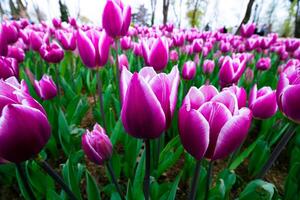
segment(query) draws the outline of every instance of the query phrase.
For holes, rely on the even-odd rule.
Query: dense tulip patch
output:
[[[275,33],[264,36],[255,35],[255,23],[242,25],[240,35],[225,33],[221,30],[207,32],[196,29],[178,29],[171,24],[149,27],[131,25],[131,7],[120,1],[108,0],[104,8],[102,21],[103,27],[81,25],[72,17],[67,24],[54,17],[51,24],[32,24],[27,20],[5,21],[1,24],[0,35],[0,186],[11,186],[17,183],[21,195],[26,199],[201,199],[300,199],[300,184],[297,178],[300,173],[300,133],[298,127],[300,120],[300,39],[281,38]],[[281,183],[273,179],[263,180],[283,151],[285,155],[285,174]]]

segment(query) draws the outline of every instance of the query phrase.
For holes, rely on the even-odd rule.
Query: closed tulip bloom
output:
[[[15,76],[17,79],[19,76],[19,67],[16,59],[12,58],[8,58],[0,56],[0,78],[5,79],[10,78],[8,77]]]
[[[223,88],[223,90],[227,90],[231,92],[236,96],[238,104],[238,108],[241,109],[241,108],[246,106],[247,96],[246,90],[242,87],[238,87],[238,86],[234,84],[235,85],[233,85],[229,87]]]
[[[221,68],[219,72],[219,79],[221,86],[226,86],[235,83],[237,83],[240,78],[242,75],[246,67],[246,59],[245,57],[235,58],[233,59],[227,56],[223,60]]]
[[[125,67],[128,69],[129,65],[129,63],[126,55],[124,54],[122,54],[118,56],[119,62],[119,70],[122,70],[124,66]]]
[[[79,30],[77,34],[77,43],[79,54],[83,63],[88,67],[91,68],[104,66],[107,62],[108,60],[110,47],[112,40],[104,31],[100,32],[95,30],[90,30],[86,32]]]
[[[147,60],[148,65],[152,66],[156,71],[162,71],[167,65],[169,57],[169,49],[168,45],[166,41],[160,38],[157,38],[154,42],[150,50],[144,45],[143,46],[144,49],[147,48],[145,56],[147,56],[148,57],[144,60]]]
[[[195,39],[192,44],[192,49],[194,53],[200,53],[202,50],[203,44],[203,40],[201,39]]]
[[[277,92],[273,91],[270,87],[264,87],[258,90],[257,89],[257,85],[255,84],[251,90],[250,92],[249,101],[249,107],[252,111],[253,117],[255,118],[262,119],[266,119],[271,117],[275,114],[277,110],[276,93]]]
[[[131,7],[129,6],[124,7],[121,1],[109,0],[107,0],[106,4],[103,11],[102,19],[102,23],[103,27],[108,35],[113,38],[115,38],[118,36],[123,36],[127,34],[129,26],[130,26],[131,18]]]
[[[179,117],[178,121],[180,138],[184,147],[195,159],[199,160],[205,157],[212,160],[223,159],[239,147],[246,137],[251,124],[251,111],[247,108],[238,109],[236,97],[231,92],[227,91],[218,92],[218,91],[210,89],[208,94],[204,91],[198,90],[192,87],[187,95],[183,104],[179,111]],[[206,96],[210,96],[210,100],[205,99]],[[211,91],[215,91],[213,96]],[[211,89],[214,86],[210,86]]]
[[[112,154],[112,144],[104,129],[98,124],[95,124],[93,129],[92,131],[86,130],[82,137],[82,148],[88,159],[98,165],[103,165],[105,161],[109,160]]]
[[[53,18],[52,21],[53,26],[56,28],[61,28],[61,23],[62,23],[61,19],[57,18]]]
[[[16,79],[17,78],[12,77],[5,80],[0,80],[0,109],[1,113],[0,126],[0,157],[11,162],[18,163],[29,159],[38,154],[46,144],[51,135],[51,128],[44,110],[42,106],[27,93],[23,80],[20,85]]]
[[[248,24],[242,24],[241,29],[241,36],[247,38],[251,37],[251,36],[254,34],[255,30],[256,27],[254,23],[250,23]]]
[[[62,46],[64,50],[74,51],[76,48],[76,38],[74,33],[70,32],[66,32],[59,30],[60,31],[56,32],[56,37]]]
[[[131,135],[137,138],[150,139],[156,138],[160,136],[164,130],[168,128],[171,122],[177,102],[177,92],[180,79],[177,66],[175,66],[169,74],[161,73],[157,74],[152,67],[143,67],[139,73],[135,72],[134,74],[130,73],[126,68],[123,68],[120,79],[120,91],[122,104],[121,117],[125,130]]]
[[[268,57],[264,58],[261,58],[257,61],[256,66],[257,69],[260,70],[264,71],[270,69],[271,67],[271,59]]]
[[[3,26],[0,26],[0,56],[6,56],[8,51],[8,48],[6,36],[3,31]]]
[[[41,56],[46,62],[51,63],[57,63],[61,62],[64,57],[64,52],[60,46],[56,43],[54,42],[50,44],[43,44],[40,49],[39,52]]]
[[[30,47],[35,51],[39,51],[39,50],[43,43],[43,39],[41,35],[42,34],[37,33],[39,32],[31,31],[31,33],[29,35],[29,39]]]
[[[36,79],[34,82],[34,88],[39,97],[44,100],[48,100],[54,98],[57,94],[57,88],[54,82],[51,77],[47,75],[43,75],[42,79],[38,81]]]
[[[6,22],[2,24],[3,33],[5,34],[7,42],[7,44],[13,44],[18,40],[19,36],[19,32],[18,28],[11,23],[8,23]]]
[[[191,80],[195,77],[196,73],[196,66],[195,62],[191,61],[188,61],[184,63],[182,71],[182,75],[183,79],[187,80]]]
[[[21,48],[19,48],[15,46],[9,46],[8,51],[8,52],[7,56],[13,58],[15,58],[18,62],[19,63],[23,62],[25,58],[25,53],[23,49]]]
[[[220,46],[220,48],[221,52],[225,53],[229,52],[230,48],[230,43],[228,42],[221,41]]]
[[[131,38],[129,36],[125,36],[121,38],[120,41],[120,45],[122,50],[127,50],[131,48]]]
[[[178,55],[177,51],[176,50],[172,50],[170,53],[170,60],[174,62],[178,61],[179,56]]]
[[[299,124],[300,122],[300,94],[299,96],[300,88],[299,75],[300,65],[294,65],[287,67],[280,75],[280,76],[277,87],[276,93],[278,106],[281,111],[286,117],[295,122]]]
[[[285,43],[286,51],[290,52],[294,52],[300,45],[300,41],[296,39],[293,39],[289,38],[285,40]]]
[[[211,74],[214,70],[215,64],[213,60],[206,59],[203,64],[203,73],[206,74]]]

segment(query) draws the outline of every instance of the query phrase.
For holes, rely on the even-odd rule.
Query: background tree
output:
[[[163,24],[165,25],[167,22],[168,18],[168,14],[169,8],[170,0],[163,0]]]
[[[300,38],[300,0],[297,1],[297,6],[295,16],[295,29],[294,36],[298,38]]]
[[[206,8],[208,4],[208,2],[204,0],[188,0],[187,3],[188,10],[187,12],[187,16],[189,23],[191,27],[199,27],[203,16],[204,16],[204,12],[206,11]]]
[[[291,37],[293,34],[294,33],[296,35],[295,33],[296,31],[295,29],[293,33],[293,29],[294,24],[293,23],[293,19],[295,15],[295,6],[297,5],[298,1],[299,0],[289,0],[290,2],[289,13],[288,17],[285,21],[284,23],[283,32],[282,36],[285,37]],[[295,26],[294,28],[296,29]]]
[[[46,15],[40,8],[38,4],[34,1],[33,0],[33,5],[34,13],[38,21],[39,22],[46,21],[47,19]]]
[[[137,12],[132,14],[132,22],[135,24],[143,25],[147,26],[149,21],[149,14],[147,9],[144,5],[140,5]]]
[[[246,12],[243,19],[240,24],[236,32],[237,35],[238,33],[239,35],[240,31],[242,24],[246,24],[249,20],[251,15],[252,7],[254,3],[255,0],[249,0],[247,7]]]
[[[65,3],[64,3],[60,0],[59,1],[59,6],[61,15],[60,17],[62,21],[68,22],[68,20],[69,14],[68,9]]]
[[[156,8],[157,0],[151,0],[151,26],[153,26],[155,18],[155,12]]]

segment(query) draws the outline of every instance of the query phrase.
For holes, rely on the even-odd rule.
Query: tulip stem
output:
[[[56,79],[57,85],[58,98],[60,99],[60,93],[59,80],[59,76],[58,65],[54,65]]]
[[[77,200],[77,198],[74,193],[73,193],[69,187],[64,181],[52,167],[45,161],[39,161],[38,163],[43,170],[49,174],[55,181],[58,185],[59,184],[66,193],[69,196],[70,200]]]
[[[118,39],[115,39],[115,44],[116,58],[116,85],[117,89],[119,88],[119,84],[120,74],[119,66],[118,53]]]
[[[151,140],[147,139],[145,141],[146,159],[145,163],[146,165],[145,169],[144,186],[144,192],[145,200],[149,200],[149,196],[150,182],[150,141]]]
[[[100,76],[100,71],[99,69],[96,71],[97,75],[98,91],[99,99],[100,107],[100,111],[103,122],[103,126],[106,131],[105,111],[104,110],[103,96],[102,87],[102,82]]]
[[[212,176],[213,161],[211,160],[209,163],[207,174],[206,186],[205,191],[205,200],[208,200],[210,187]]]
[[[189,200],[193,200],[195,199],[198,186],[199,181],[199,177],[201,166],[201,160],[197,160],[194,174],[191,187],[191,191],[189,196]]]
[[[22,183],[25,188],[26,192],[31,200],[35,200],[36,199],[32,190],[29,184],[28,179],[28,178],[24,169],[20,163],[16,163],[16,167],[17,171],[20,176]]]
[[[286,134],[284,134],[278,143],[275,147],[269,158],[266,163],[265,163],[263,167],[256,177],[258,179],[260,179],[264,177],[267,172],[272,166],[275,161],[276,161],[280,154],[283,150],[296,131],[294,128],[294,126],[290,126]]]
[[[114,171],[110,162],[109,160],[106,165],[112,180],[112,181],[114,184],[116,188],[116,189],[120,196],[122,200],[125,200],[124,195],[123,195],[119,185],[115,176]]]

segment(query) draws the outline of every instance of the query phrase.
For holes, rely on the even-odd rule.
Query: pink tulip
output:
[[[184,63],[182,71],[182,75],[183,79],[188,80],[192,80],[196,75],[196,66],[195,62],[191,61],[188,61]]]

